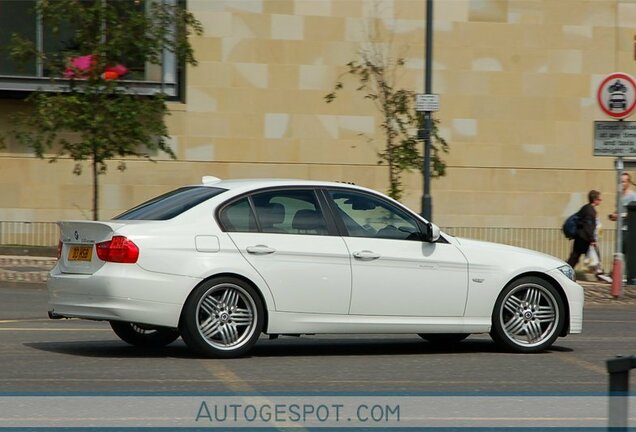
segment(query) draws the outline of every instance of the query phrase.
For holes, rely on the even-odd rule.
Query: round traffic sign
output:
[[[636,82],[633,77],[625,73],[617,72],[609,75],[603,80],[598,89],[597,94],[597,98],[599,105],[604,112],[609,116],[616,119],[621,119],[630,115],[636,107]]]

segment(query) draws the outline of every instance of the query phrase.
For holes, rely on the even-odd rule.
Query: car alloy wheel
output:
[[[233,278],[219,278],[210,280],[196,288],[186,303],[182,317],[181,333],[185,342],[194,349],[202,354],[220,357],[233,357],[243,355],[254,345],[262,330],[264,314],[260,298],[252,287],[243,281]]]
[[[179,331],[173,328],[149,326],[143,324],[115,321],[110,321],[111,327],[117,336],[124,341],[134,346],[149,347],[162,347],[171,343],[179,337]]]
[[[509,349],[520,352],[537,352],[550,347],[562,331],[565,316],[563,302],[560,295],[553,286],[546,281],[536,277],[525,277],[517,280],[503,290],[496,303],[493,314],[493,325],[491,335],[496,342]]]

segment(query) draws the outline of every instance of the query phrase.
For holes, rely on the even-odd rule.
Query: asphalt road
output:
[[[0,288],[0,386],[4,392],[453,392],[471,393],[502,392],[607,392],[608,378],[605,362],[617,354],[636,355],[636,306],[595,305],[585,309],[584,333],[559,339],[551,351],[532,355],[501,353],[487,336],[472,336],[454,348],[436,349],[415,335],[393,336],[381,335],[284,337],[277,340],[261,339],[249,357],[229,360],[209,359],[195,356],[180,340],[161,350],[150,351],[129,346],[119,340],[105,323],[76,320],[48,320],[45,285],[1,283]],[[636,369],[630,377],[631,389],[636,388]]]

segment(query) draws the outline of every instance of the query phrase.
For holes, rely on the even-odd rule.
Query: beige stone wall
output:
[[[351,181],[380,190],[387,189],[387,168],[377,166],[377,152],[382,145],[377,112],[348,79],[334,104],[325,104],[323,99],[369,37],[367,29],[377,27],[394,54],[407,58],[407,68],[399,77],[399,86],[423,91],[425,1],[416,0],[188,0],[188,5],[205,27],[205,34],[192,41],[200,65],[188,68],[185,103],[171,103],[172,114],[167,120],[178,160],[172,161],[159,156],[157,163],[127,160],[128,169],[120,174],[114,161],[108,174],[102,177],[101,216],[109,217],[152,196],[183,184],[196,183],[205,174],[226,178],[251,177],[288,177]],[[626,0],[435,0],[435,12],[433,92],[440,94],[441,132],[450,145],[447,176],[432,182],[434,221],[445,226],[558,227],[566,216],[582,205],[589,188],[605,192],[601,214],[609,213],[614,205],[613,158],[593,157],[593,121],[605,119],[595,103],[596,87],[607,73],[622,71],[635,74],[634,51],[636,3]],[[63,218],[90,218],[91,185],[87,164],[83,176],[72,175],[73,162],[63,159],[52,165],[35,157],[8,138],[8,147],[0,152],[0,220],[48,221]],[[407,192],[404,202],[419,212],[422,189],[421,175],[412,173],[405,178]],[[19,101],[0,100],[0,132],[9,129],[8,113],[22,108]]]

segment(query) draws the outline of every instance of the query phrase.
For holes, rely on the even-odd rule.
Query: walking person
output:
[[[595,237],[597,212],[595,208],[601,203],[601,193],[595,189],[588,192],[588,203],[581,207],[578,213],[579,219],[570,257],[568,258],[567,262],[573,269],[578,262],[581,255],[585,255],[591,246],[596,247],[596,239]]]
[[[621,249],[624,256],[626,256],[628,252],[627,230],[628,230],[626,219],[627,213],[626,206],[633,201],[636,201],[636,192],[631,189],[632,183],[630,173],[624,172],[621,177],[621,187],[622,191],[621,196],[621,201],[623,209],[623,213],[621,214],[622,220],[622,240]],[[609,215],[609,219],[613,221],[618,221],[618,213],[615,212]],[[629,274],[626,269],[625,274]]]
[[[612,278],[604,273],[602,265],[600,250],[598,244],[600,233],[601,225],[600,220],[597,216],[594,237],[595,243],[591,244],[587,252],[585,262],[587,263],[589,271],[594,274],[597,280],[608,283],[612,283]]]

